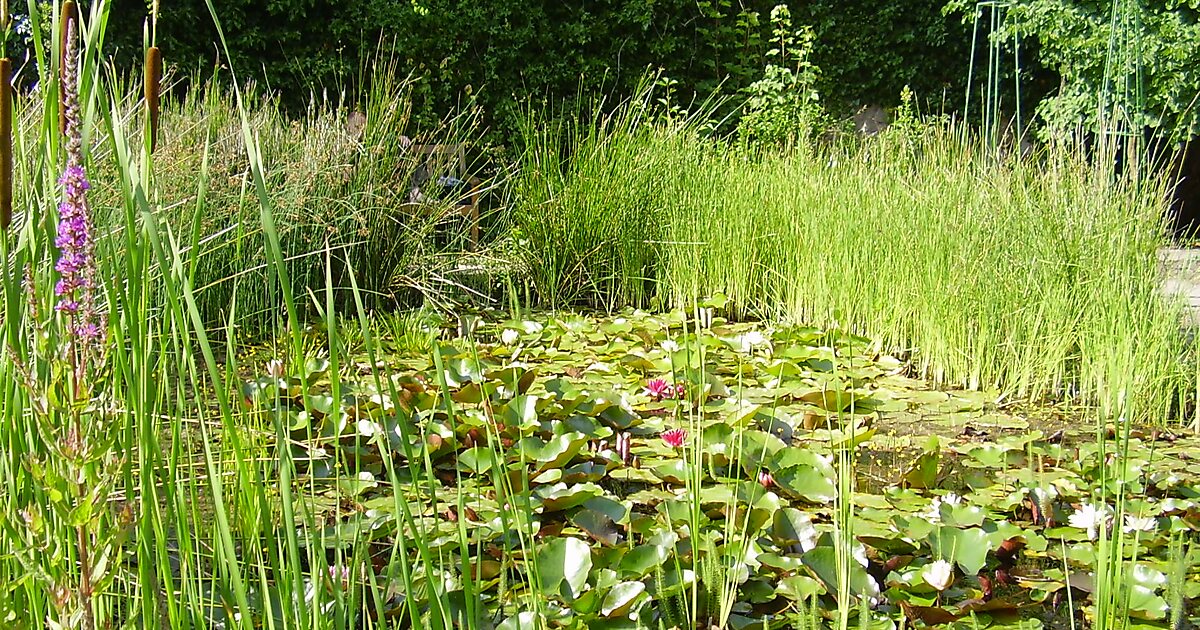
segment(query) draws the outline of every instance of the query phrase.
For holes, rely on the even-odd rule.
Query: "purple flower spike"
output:
[[[59,182],[63,187],[63,200],[59,207],[59,221],[55,243],[60,252],[55,268],[60,275],[55,287],[55,294],[58,299],[56,310],[67,315],[69,331],[73,336],[72,343],[83,349],[96,349],[104,334],[96,304],[96,272],[92,223],[86,193],[90,186],[83,167],[82,138],[77,87],[78,64],[74,20],[68,22],[68,33],[63,80],[66,127],[65,131],[67,163]]]

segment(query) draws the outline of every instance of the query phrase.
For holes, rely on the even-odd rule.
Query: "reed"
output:
[[[1029,401],[1066,400],[1101,404],[1109,414],[1127,394],[1138,418],[1163,419],[1190,407],[1193,388],[1178,327],[1179,305],[1160,297],[1156,250],[1166,242],[1164,182],[1152,177],[1117,176],[1104,163],[1065,147],[1048,147],[1041,155],[998,157],[965,128],[935,125],[791,153],[745,152],[645,117],[635,105],[630,112],[601,117],[582,129],[533,126],[517,190],[516,224],[528,241],[534,284],[547,304],[684,307],[708,296],[725,295],[731,315],[850,327],[911,359],[918,374],[935,382],[975,389],[997,389],[1008,398]]]

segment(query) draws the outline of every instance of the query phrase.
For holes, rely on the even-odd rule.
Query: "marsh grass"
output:
[[[359,270],[357,279],[369,310],[384,310],[436,301],[453,290],[457,244],[433,237],[456,230],[455,198],[419,204],[410,203],[411,186],[420,164],[402,137],[409,133],[413,144],[465,142],[476,127],[471,112],[448,118],[441,128],[421,131],[409,128],[409,84],[388,71],[385,57],[363,102],[355,107],[339,98],[315,95],[301,118],[291,120],[270,96],[256,96],[252,86],[244,90],[246,117],[262,150],[266,189],[277,212],[280,241],[293,290],[306,317],[316,312],[310,289],[324,286],[326,247],[333,251],[331,271],[339,312],[353,312],[347,277],[351,268]],[[194,87],[179,99],[164,98],[161,109],[154,149],[154,194],[164,203],[163,216],[177,234],[198,237],[190,270],[203,320],[216,332],[232,317],[231,303],[237,302],[236,329],[248,336],[269,332],[282,296],[269,284],[258,205],[236,103],[224,83],[214,80]],[[108,164],[100,165],[97,207],[115,209],[107,218],[108,225],[120,225],[123,191],[114,186]],[[129,124],[130,141],[141,146],[142,128]],[[115,93],[136,95],[135,85],[125,90],[119,81]],[[136,112],[137,101],[131,96],[122,107]],[[207,177],[196,177],[207,159]]]
[[[681,307],[720,293],[733,316],[843,326],[879,340],[882,348],[910,357],[919,375],[940,384],[1001,390],[1009,400],[1066,400],[1098,404],[1110,415],[1125,396],[1132,397],[1132,414],[1143,419],[1182,415],[1190,404],[1192,371],[1184,364],[1178,306],[1160,296],[1156,250],[1166,242],[1165,186],[1146,173],[1114,172],[1112,161],[1066,147],[1050,147],[1030,157],[986,151],[968,130],[952,125],[933,124],[786,153],[741,150],[700,134],[696,124],[669,124],[646,116],[636,100],[621,113],[561,129],[542,127],[528,139],[527,170],[518,177],[514,222],[530,242],[529,259],[537,292],[549,304]]]

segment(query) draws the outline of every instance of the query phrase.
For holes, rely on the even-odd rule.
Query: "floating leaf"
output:
[[[602,615],[609,618],[627,615],[636,603],[644,599],[646,588],[645,584],[639,581],[621,582],[613,587],[606,596],[600,610]]]
[[[537,566],[541,580],[541,594],[548,596],[560,596],[569,602],[581,594],[592,567],[591,549],[587,543],[576,538],[563,537],[553,539],[537,549]]]
[[[581,504],[588,500],[603,494],[603,489],[592,483],[576,484],[568,487],[565,483],[559,483],[552,486],[543,487],[535,490],[535,496],[541,500],[542,507],[545,512],[552,512],[564,510]]]
[[[779,595],[792,601],[807,604],[812,597],[826,593],[825,588],[820,581],[806,575],[796,575],[784,578],[780,580],[775,592]]]
[[[800,465],[788,467],[773,474],[776,486],[785,493],[815,504],[826,504],[831,502],[837,497],[837,491],[834,479],[824,474],[812,466]]]
[[[458,464],[466,472],[477,474],[482,474],[488,472],[492,466],[493,451],[489,448],[485,447],[474,447],[461,452],[458,456]]]
[[[620,570],[626,577],[642,577],[663,564],[670,557],[670,552],[666,547],[653,544],[644,544],[635,547],[623,556],[620,565]]]
[[[620,530],[609,516],[594,510],[585,508],[574,513],[569,519],[571,523],[586,533],[595,540],[605,545],[611,546],[618,543],[620,536]]]

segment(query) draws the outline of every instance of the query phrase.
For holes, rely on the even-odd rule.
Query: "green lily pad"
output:
[[[635,547],[625,554],[620,563],[620,570],[623,576],[640,578],[645,576],[657,567],[662,566],[670,556],[670,550],[666,547],[653,544],[644,544]]]
[[[566,601],[571,601],[581,594],[593,565],[590,546],[585,542],[576,538],[562,537],[553,539],[538,548],[537,553],[537,566],[541,582],[541,591],[542,595],[562,597]]]
[[[639,602],[647,600],[645,583],[638,581],[627,581],[615,585],[605,597],[600,610],[601,615],[608,618],[623,616],[627,615]]]

